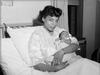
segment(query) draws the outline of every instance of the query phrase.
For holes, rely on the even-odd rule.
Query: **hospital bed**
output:
[[[46,72],[43,72],[33,69],[33,67],[31,67],[31,61],[28,54],[28,41],[31,35],[34,31],[37,28],[30,25],[29,26],[25,25],[24,27],[24,25],[12,26],[14,25],[10,26],[6,25],[8,26],[6,30],[4,27],[4,31],[5,29],[9,35],[9,37],[7,38],[5,37],[1,39],[1,63],[2,67],[5,72],[6,75],[100,75],[100,64],[91,60],[85,58],[81,58],[74,62],[64,69],[59,71],[60,72],[54,72],[50,73]]]

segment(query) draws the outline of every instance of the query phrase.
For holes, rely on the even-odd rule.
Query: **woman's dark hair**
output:
[[[53,17],[54,16],[59,18],[62,14],[62,10],[59,8],[54,7],[54,6],[49,5],[47,6],[41,11],[39,13],[38,17],[34,20],[33,21],[33,26],[42,25],[43,25],[42,17],[43,18],[47,18],[45,17],[49,16]]]

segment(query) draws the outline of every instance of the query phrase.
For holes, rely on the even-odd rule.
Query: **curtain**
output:
[[[69,31],[68,26],[68,0],[52,0],[55,2],[52,4],[56,7],[61,8],[63,12],[61,18],[60,16],[59,25],[60,27],[64,28]]]

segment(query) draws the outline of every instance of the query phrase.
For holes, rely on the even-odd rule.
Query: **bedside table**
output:
[[[85,58],[86,58],[86,44],[87,46],[86,39],[85,38],[81,38],[83,39],[79,40],[80,50],[78,50],[77,49],[76,54],[81,56]]]

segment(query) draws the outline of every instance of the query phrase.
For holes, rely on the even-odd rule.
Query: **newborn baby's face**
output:
[[[69,38],[69,34],[67,32],[63,32],[61,35],[61,37],[64,42],[69,44],[70,42],[71,44],[71,39]]]
[[[70,38],[63,41],[66,43],[67,44],[71,44],[71,39]]]

